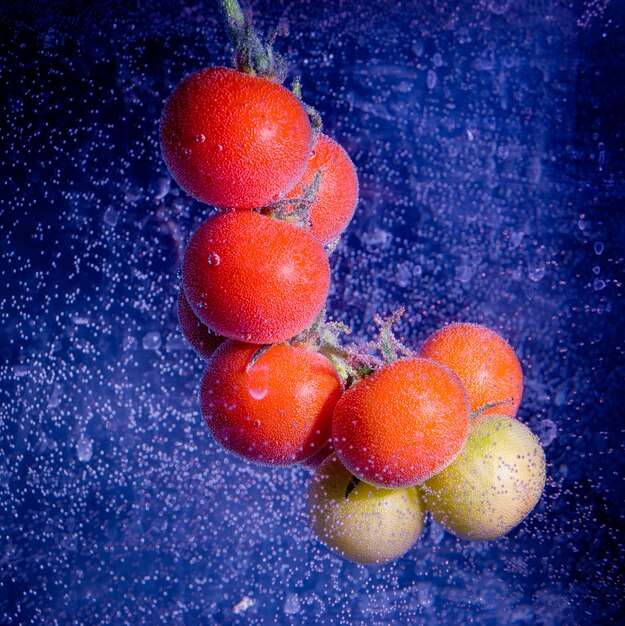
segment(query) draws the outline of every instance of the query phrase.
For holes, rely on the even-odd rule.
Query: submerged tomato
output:
[[[446,367],[429,359],[414,358],[396,361],[369,375],[346,391],[337,405],[333,419],[333,443],[339,457],[347,469],[360,479],[377,486],[395,488],[415,486],[441,470],[460,452],[468,434],[470,423],[469,401],[466,390],[456,375]]]
[[[494,405],[481,412],[480,416],[497,414],[515,417],[517,413],[523,391],[523,379],[521,366],[515,352],[503,337],[486,327],[475,324],[455,323],[438,330],[427,339],[420,351],[421,356],[433,359],[449,367],[462,381],[468,391],[472,412],[489,405]]]
[[[355,168],[349,156],[340,145],[325,135],[319,135],[313,153],[303,177],[287,195],[287,198],[293,198],[302,194],[302,185],[310,187],[318,171],[322,169],[321,180],[310,214],[311,232],[324,244],[336,239],[345,229],[353,216],[358,199],[358,180]]]
[[[308,327],[320,312],[327,298],[330,276],[328,260],[320,243],[306,231],[291,224],[266,217],[252,211],[231,211],[214,215],[200,225],[187,246],[182,268],[185,293],[195,313],[216,334],[250,343],[277,343],[288,340]]]
[[[305,170],[312,148],[312,133],[308,117],[299,100],[289,91],[277,83],[222,67],[201,70],[188,76],[177,86],[165,104],[160,124],[160,139],[163,156],[172,176],[187,193],[198,200],[222,208],[257,208],[279,199],[294,186]]]
[[[273,346],[250,366],[250,360],[259,347],[235,341],[226,341],[214,354],[208,363],[202,380],[201,391],[202,412],[213,436],[223,447],[249,460],[261,463],[283,465],[296,463],[313,455],[325,445],[331,434],[331,419],[333,410],[343,390],[341,381],[332,363],[324,356],[306,349],[283,344]]]
[[[178,318],[180,327],[183,333],[197,354],[202,358],[206,360],[210,357],[217,347],[225,341],[225,337],[220,337],[209,330],[196,315],[191,308],[186,297],[183,289],[181,289],[178,296],[177,307]]]

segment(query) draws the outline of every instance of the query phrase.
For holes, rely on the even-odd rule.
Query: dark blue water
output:
[[[508,537],[492,543],[461,542],[428,521],[424,539],[399,561],[380,567],[358,567],[331,554],[310,535],[303,507],[308,474],[304,469],[269,469],[245,464],[216,447],[202,425],[196,394],[202,365],[179,336],[174,306],[183,244],[208,211],[176,188],[160,157],[157,131],[162,102],[183,76],[204,66],[229,62],[225,34],[213,3],[5,2],[0,12],[0,168],[0,623],[7,624],[522,624],[623,624],[624,470],[625,378],[623,316],[625,229],[625,48],[622,0],[542,1],[503,0],[391,2],[253,2],[256,20],[263,29],[289,28],[277,46],[303,80],[303,97],[322,113],[326,132],[344,145],[358,168],[362,195],[355,217],[334,256],[330,315],[352,326],[355,340],[373,339],[373,316],[407,307],[398,333],[412,348],[448,320],[486,323],[508,338],[522,360],[527,383],[519,416],[542,438],[548,462],[548,486],[534,514]]]

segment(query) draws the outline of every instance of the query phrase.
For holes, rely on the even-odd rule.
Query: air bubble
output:
[[[432,90],[433,89],[434,89],[437,83],[437,75],[435,71],[433,70],[428,70],[427,75],[426,81],[428,89]]]
[[[214,149],[215,151],[219,153],[220,152],[223,150],[223,146],[219,144],[217,144]]]
[[[88,462],[91,460],[93,453],[93,442],[94,441],[82,434],[79,439],[76,445],[76,452],[78,460],[82,462]]]
[[[202,143],[204,142],[206,138],[204,134],[200,133],[198,133],[195,138],[197,143]]]
[[[557,437],[557,432],[558,432],[556,424],[550,419],[545,419],[538,424],[537,430],[537,434],[540,440],[542,445],[545,447],[549,446]]]
[[[594,251],[596,255],[600,255],[603,253],[604,249],[604,244],[599,241],[594,244]]]
[[[161,347],[162,343],[162,339],[160,333],[156,331],[152,331],[145,334],[142,340],[142,345],[144,349],[149,350],[157,350]]]
[[[218,254],[216,253],[211,253],[208,257],[208,261],[209,265],[215,266],[219,265],[221,260]]]

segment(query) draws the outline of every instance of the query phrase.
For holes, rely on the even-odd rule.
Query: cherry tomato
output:
[[[228,341],[218,348],[208,363],[201,384],[201,401],[202,411],[212,435],[223,447],[246,459],[260,463],[282,465],[297,463],[313,455],[324,446],[330,437],[332,412],[343,390],[342,383],[333,365],[325,356],[307,349],[283,344],[273,346],[249,366],[257,346],[234,341]]]
[[[302,185],[310,187],[317,172],[322,168],[321,181],[310,212],[311,232],[324,244],[331,242],[343,232],[349,223],[354,213],[358,199],[358,180],[355,168],[349,156],[340,145],[322,133],[318,138],[304,175],[292,190],[287,195],[287,199],[302,195]]]
[[[472,412],[488,405],[495,405],[480,413],[480,417],[491,414],[497,414],[516,417],[523,390],[523,379],[521,366],[512,348],[499,334],[485,327],[476,324],[456,323],[445,327],[431,335],[426,341],[420,351],[421,356],[433,359],[447,366],[459,376],[468,391]]]
[[[339,457],[348,470],[362,480],[377,486],[395,488],[415,486],[440,471],[455,458],[464,445],[470,426],[469,402],[466,390],[456,375],[443,365],[427,359],[413,358],[393,362],[363,379],[346,391],[337,405],[333,420],[333,443]]]
[[[398,558],[411,548],[422,534],[426,512],[423,500],[415,488],[389,489],[380,488],[361,482],[354,486],[354,478],[343,466],[334,453],[320,465],[311,481],[308,492],[307,511],[312,529],[323,543],[343,557],[360,564],[384,563]]]
[[[192,237],[186,249],[182,267],[184,289],[190,304],[200,320],[218,335],[257,344],[277,343],[288,340],[309,326],[322,309],[328,294],[330,275],[328,260],[320,243],[302,228],[264,216],[252,211],[230,211],[216,214],[201,224]]]
[[[214,334],[207,328],[195,314],[191,308],[182,288],[179,293],[177,304],[177,309],[179,324],[184,335],[199,356],[205,360],[209,358],[218,346],[224,342],[225,338]]]
[[[187,193],[198,200],[222,208],[258,208],[279,199],[297,182],[305,170],[312,148],[312,133],[308,117],[299,100],[289,91],[277,83],[222,67],[216,67],[201,70],[186,77],[175,89],[165,104],[161,119],[160,134],[162,153],[172,176]]]
[[[422,485],[421,492],[434,519],[445,529],[459,537],[474,540],[492,540],[503,536],[520,523],[536,505],[543,492],[546,479],[546,468],[545,455],[538,439],[525,425],[510,417],[499,415],[489,415],[473,422],[467,441],[462,451],[450,465]]]

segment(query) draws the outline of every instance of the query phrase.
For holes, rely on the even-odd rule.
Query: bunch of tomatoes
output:
[[[428,338],[417,355],[402,346],[383,322],[379,347],[383,360],[340,345],[337,325],[324,321],[330,278],[328,255],[353,216],[358,198],[358,182],[354,165],[343,148],[320,131],[318,115],[301,101],[297,84],[292,92],[281,85],[271,49],[260,49],[259,41],[237,13],[227,17],[237,47],[237,70],[214,66],[189,75],[177,86],[165,104],[160,124],[162,154],[173,177],[190,196],[219,209],[192,234],[184,255],[178,312],[181,329],[206,364],[201,384],[201,411],[215,440],[226,449],[251,462],[274,465],[304,464],[315,470],[308,493],[308,512],[313,530],[328,547],[359,564],[387,562],[406,552],[422,534],[426,510],[448,531],[467,539],[493,539],[501,536],[521,522],[538,502],[545,484],[545,458],[538,440],[516,417],[523,387],[520,363],[506,340],[487,328],[471,324],[451,324]]]

